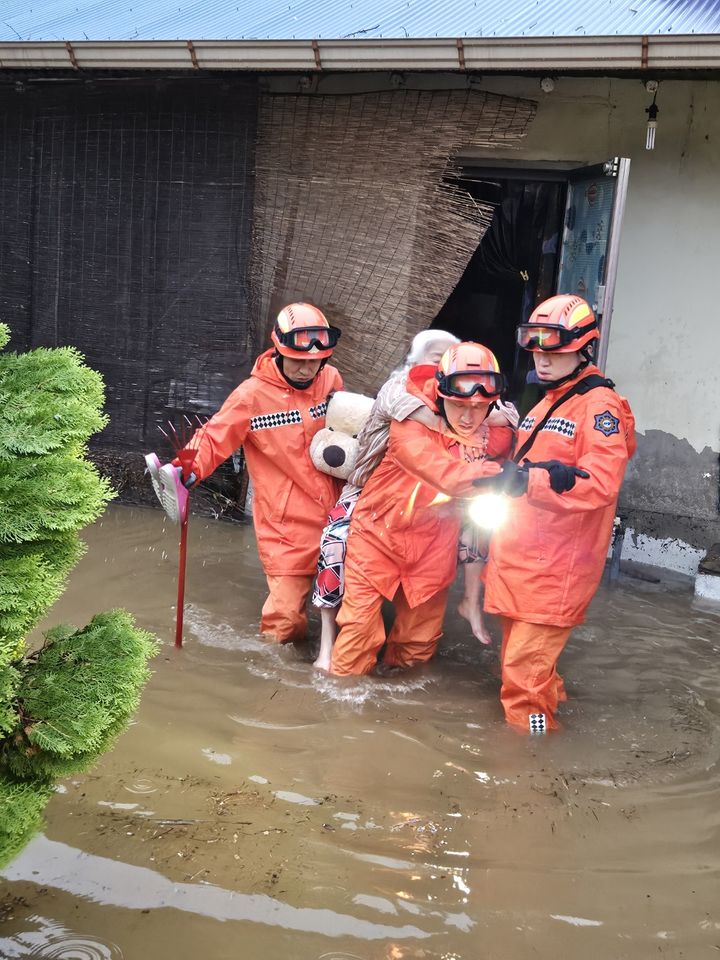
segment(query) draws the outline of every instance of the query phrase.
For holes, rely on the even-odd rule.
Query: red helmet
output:
[[[310,303],[298,302],[285,306],[277,316],[271,336],[274,346],[281,355],[295,359],[325,359],[330,357],[340,337],[340,330],[330,325],[321,310]]]
[[[438,365],[436,375],[438,395],[447,399],[482,402],[499,397],[505,386],[505,381],[496,358],[489,349],[478,343],[464,342],[452,346],[445,352]]]
[[[527,323],[519,326],[517,332],[517,341],[520,346],[531,352],[546,351],[562,353],[576,352],[600,337],[597,321],[589,304],[582,297],[562,294],[548,299],[535,308]]]

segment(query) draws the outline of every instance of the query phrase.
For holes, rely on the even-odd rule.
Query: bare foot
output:
[[[460,615],[469,622],[473,634],[483,645],[491,645],[492,639],[483,620],[481,610],[477,607],[469,604],[467,600],[463,599],[457,608]]]
[[[332,651],[328,653],[321,650],[317,658],[313,663],[313,667],[318,670],[321,670],[326,672],[330,672]]]

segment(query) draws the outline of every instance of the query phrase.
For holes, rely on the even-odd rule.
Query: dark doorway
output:
[[[567,189],[566,180],[530,180],[474,175],[461,182],[477,201],[491,202],[496,207],[493,220],[455,289],[431,326],[448,330],[462,339],[481,342],[494,351],[509,382],[511,399],[519,401],[525,392],[527,372],[530,368],[530,357],[516,347],[515,334],[517,326],[527,318],[537,304],[555,293],[560,246]]]

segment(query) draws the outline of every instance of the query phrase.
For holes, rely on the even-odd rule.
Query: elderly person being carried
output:
[[[486,443],[480,433],[492,406],[503,390],[503,379],[493,352],[478,344],[466,343],[449,347],[436,367],[416,366],[408,375],[407,390],[446,422],[449,431],[438,431],[417,420],[392,421],[387,453],[366,484],[355,507],[348,540],[345,570],[345,595],[338,619],[340,632],[331,657],[331,673],[338,675],[371,673],[381,649],[386,642],[381,610],[383,599],[394,600],[397,615],[385,649],[384,665],[404,668],[432,658],[441,634],[448,590],[455,573],[462,512],[456,498],[469,499],[476,495],[475,483],[501,474],[499,462],[510,452],[513,431],[508,427],[491,428]]]

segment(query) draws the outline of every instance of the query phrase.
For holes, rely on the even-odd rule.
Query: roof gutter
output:
[[[555,37],[412,39],[276,40],[8,41],[0,43],[0,70],[47,69],[97,70],[158,69],[265,71],[303,71],[414,70],[433,71],[476,70],[485,73],[496,71],[596,71],[720,69],[720,35],[663,36],[619,37]]]

